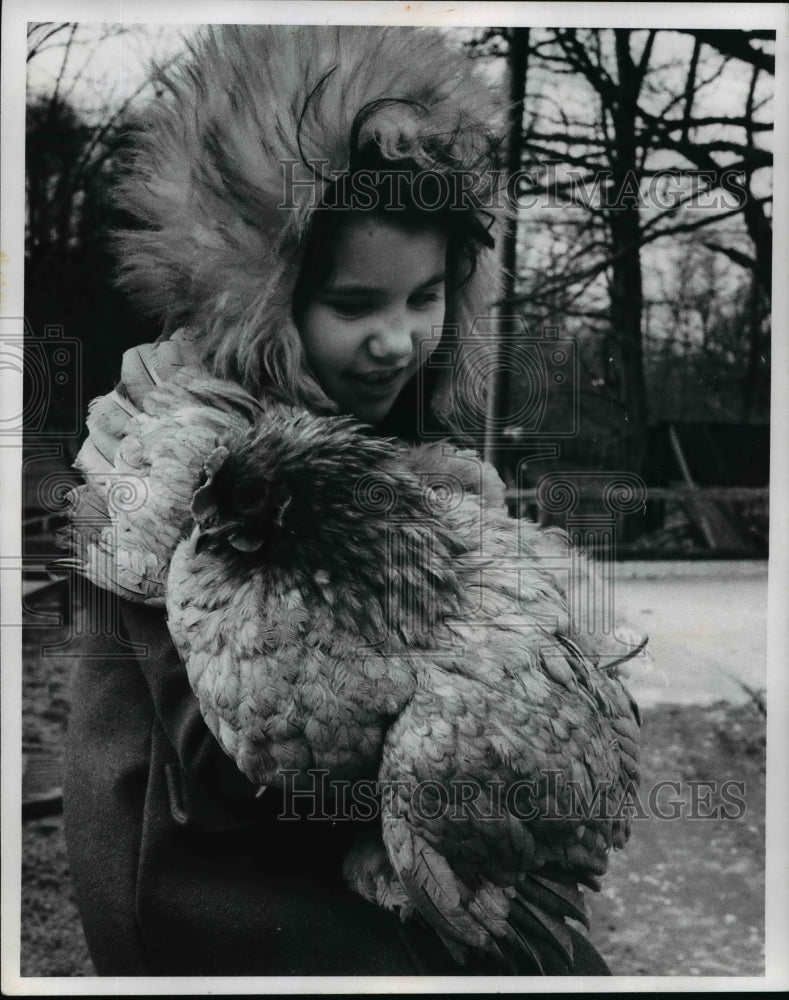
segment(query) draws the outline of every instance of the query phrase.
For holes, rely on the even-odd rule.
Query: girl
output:
[[[491,92],[439,35],[419,29],[239,27],[206,31],[187,60],[165,80],[169,94],[155,105],[122,197],[145,226],[120,238],[123,279],[144,305],[164,316],[162,340],[126,353],[115,397],[138,406],[148,390],[184,365],[199,365],[254,392],[327,413],[351,413],[377,433],[408,438],[462,435],[479,408],[471,325],[499,295],[496,244],[503,222],[494,205],[496,108]],[[334,819],[311,800],[288,804],[303,816],[287,822],[277,793],[260,798],[207,731],[160,610],[122,600],[118,636],[90,641],[75,677],[64,810],[73,880],[91,954],[99,975],[463,974],[457,967],[428,932],[408,926],[343,889],[341,859],[359,824]],[[78,465],[89,477],[117,450],[126,417],[123,406],[95,414]],[[603,973],[606,966],[577,934],[576,972]],[[101,591],[92,590],[86,606],[99,608]]]

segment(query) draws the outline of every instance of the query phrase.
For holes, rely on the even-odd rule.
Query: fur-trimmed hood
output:
[[[360,109],[395,98],[400,104],[383,104],[363,125],[387,159],[407,154],[430,170],[437,142],[455,170],[491,170],[478,141],[481,128],[494,135],[498,129],[497,101],[488,83],[468,59],[440,33],[429,29],[389,27],[223,26],[203,31],[182,61],[162,75],[163,93],[149,110],[128,178],[120,190],[120,200],[145,226],[119,235],[122,280],[147,310],[165,317],[169,331],[185,324],[195,330],[203,354],[217,375],[233,377],[255,394],[266,388],[278,390],[289,400],[328,413],[336,409],[301,364],[301,344],[292,316],[293,295],[314,211],[332,174],[348,171],[352,125]],[[433,398],[434,413],[445,416],[451,407],[451,380],[462,376],[473,319],[487,316],[500,291],[499,247],[481,248],[472,278],[459,290],[448,289],[448,319],[459,334],[453,367],[440,377]],[[503,218],[497,211],[485,216],[494,240],[501,235]],[[305,161],[321,161],[320,176]]]

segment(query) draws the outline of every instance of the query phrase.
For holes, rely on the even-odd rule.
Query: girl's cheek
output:
[[[426,326],[429,336],[434,339],[437,345],[446,322],[447,308],[445,300],[441,299],[429,313],[426,317]]]
[[[418,368],[426,364],[436,351],[439,345],[443,332],[445,320],[445,312],[443,305],[431,315],[425,317],[425,324],[417,346],[418,358]]]

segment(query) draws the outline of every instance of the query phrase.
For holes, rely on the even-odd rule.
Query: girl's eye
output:
[[[360,299],[352,299],[348,300],[338,300],[330,301],[329,306],[340,316],[346,318],[357,318],[365,315],[371,311],[373,306],[370,302]]]
[[[425,308],[442,300],[444,294],[440,291],[435,289],[417,293],[409,299],[409,304],[414,308]]]

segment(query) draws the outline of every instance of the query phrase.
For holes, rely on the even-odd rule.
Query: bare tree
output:
[[[774,66],[771,55],[758,45],[769,43],[763,32],[693,32],[692,52],[666,60],[659,36],[682,37],[676,32],[589,29],[546,29],[532,31],[529,58],[534,77],[542,83],[538,101],[525,100],[532,113],[524,137],[522,163],[533,178],[531,193],[554,200],[554,207],[537,215],[538,235],[562,233],[565,252],[559,266],[545,276],[545,254],[522,272],[520,300],[524,309],[565,310],[565,315],[586,316],[600,338],[600,367],[593,381],[618,406],[622,421],[622,459],[638,471],[643,460],[647,410],[644,375],[642,254],[646,246],[680,239],[700,229],[710,233],[708,247],[751,270],[763,296],[769,293],[771,239],[770,196],[760,179],[773,160],[765,144],[771,126],[765,115],[770,89],[759,84]],[[711,113],[702,99],[733,65],[750,73],[741,108]],[[725,242],[720,225],[741,219],[751,252]],[[677,185],[670,198],[645,197],[645,188],[656,195],[670,168],[676,171]],[[567,80],[575,81],[587,100],[570,107],[563,101]],[[754,320],[754,358],[758,353],[760,323]],[[607,310],[600,314],[600,287],[607,291]],[[711,200],[708,209],[699,209],[704,196]],[[533,232],[536,216],[524,216]]]
[[[28,29],[28,92],[26,130],[26,246],[25,297],[26,329],[39,338],[47,326],[59,326],[66,336],[81,341],[82,370],[61,389],[56,389],[48,416],[53,430],[74,411],[75,401],[66,397],[79,382],[86,397],[104,388],[124,349],[149,334],[132,306],[112,284],[115,263],[111,251],[110,230],[133,223],[119,214],[112,197],[126,148],[134,132],[135,103],[157,97],[142,53],[137,61],[141,68],[136,83],[122,91],[113,85],[111,64],[116,45],[123,44],[126,64],[133,61],[127,52],[139,39],[134,29],[121,25],[33,24]],[[151,52],[156,50],[156,36],[146,35]]]
[[[27,124],[28,253],[34,255],[65,249],[74,239],[98,186],[103,183],[106,169],[122,144],[124,131],[128,128],[129,112],[141,96],[155,94],[151,74],[146,75],[128,92],[118,95],[102,73],[82,94],[82,103],[77,100],[77,93],[90,75],[91,55],[99,47],[122,37],[126,46],[134,39],[133,29],[123,25],[84,26],[72,23],[39,23],[28,27],[28,69],[38,61],[48,59],[50,66],[50,85],[29,90]]]

